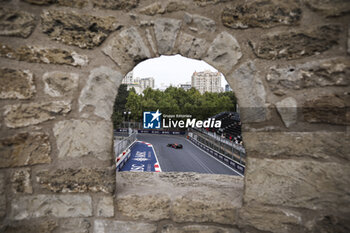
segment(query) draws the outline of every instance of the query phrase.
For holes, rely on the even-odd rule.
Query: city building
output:
[[[179,84],[179,87],[187,91],[187,90],[191,89],[192,85],[190,83],[187,83],[183,84]]]
[[[228,85],[230,84],[226,84],[225,87],[225,92],[231,92],[232,90],[232,88]]]
[[[140,86],[142,90],[144,90],[149,87],[153,89],[154,89],[155,85],[155,83],[154,78],[150,77],[148,78],[144,78],[140,79]]]
[[[219,72],[212,72],[208,70],[201,72],[194,72],[192,76],[191,83],[192,87],[196,88],[201,94],[205,93],[206,92],[220,92],[222,91],[221,84],[221,73]]]

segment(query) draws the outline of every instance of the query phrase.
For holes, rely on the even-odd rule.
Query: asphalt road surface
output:
[[[144,134],[138,134],[137,137],[138,140],[147,142],[152,144],[155,150],[162,172],[193,172],[215,174],[219,174],[238,175],[235,171],[228,167],[224,165],[211,156],[207,154],[187,140],[184,136],[166,135]],[[176,149],[166,146],[170,143],[175,143],[183,145],[183,149]]]

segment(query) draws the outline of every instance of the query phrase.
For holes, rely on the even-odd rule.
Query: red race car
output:
[[[178,144],[174,143],[172,144],[167,144],[167,147],[171,147],[177,149],[182,149],[183,148],[182,144]]]

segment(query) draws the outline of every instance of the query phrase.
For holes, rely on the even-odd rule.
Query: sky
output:
[[[181,83],[182,84],[187,82],[191,84],[191,77],[193,72],[197,71],[211,70],[209,71],[218,72],[215,68],[203,61],[186,58],[181,56],[182,55],[164,56],[163,55],[157,58],[149,59],[138,64],[133,70],[134,77],[138,77],[142,78],[153,77],[155,80],[155,87],[160,88],[162,83],[169,85],[170,83],[174,86]],[[223,75],[222,74],[221,85],[223,88],[227,83]]]

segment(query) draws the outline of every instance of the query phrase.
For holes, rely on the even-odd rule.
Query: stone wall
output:
[[[350,232],[350,156],[349,139],[350,25],[350,3],[346,0],[262,0],[254,1],[198,0],[183,1],[175,0],[156,1],[146,0],[1,0],[0,19],[0,206],[1,232],[187,232]],[[118,174],[116,183],[113,162],[112,124],[110,118],[117,88],[125,74],[141,61],[161,55],[181,54],[186,57],[204,60],[222,72],[238,97],[243,123],[243,135],[248,157],[244,182],[239,178],[218,175],[212,176],[187,173],[135,174],[131,173]]]

